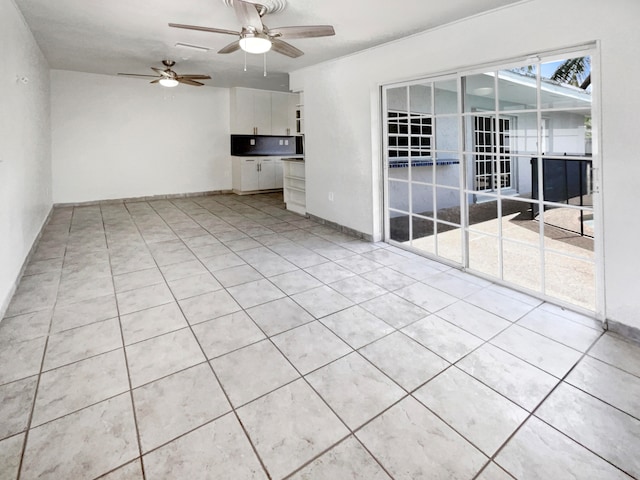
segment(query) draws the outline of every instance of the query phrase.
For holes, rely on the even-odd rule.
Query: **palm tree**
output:
[[[558,66],[550,78],[555,81],[575,86],[585,90],[588,88],[591,83],[591,72],[590,57],[587,56],[568,59]]]

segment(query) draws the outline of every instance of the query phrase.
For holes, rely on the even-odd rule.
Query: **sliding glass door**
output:
[[[525,63],[383,87],[386,239],[391,243],[462,267],[530,292],[591,311],[597,311],[597,262],[595,254],[597,226],[593,201],[598,187],[594,180],[594,138],[590,51],[582,51],[569,56],[552,56]]]

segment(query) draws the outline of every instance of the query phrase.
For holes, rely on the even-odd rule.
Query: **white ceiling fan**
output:
[[[242,0],[233,0],[233,6],[241,26],[241,31],[235,31],[211,27],[169,23],[170,27],[239,36],[237,40],[221,49],[218,53],[223,54],[232,53],[240,49],[248,53],[261,54],[271,50],[292,58],[298,58],[305,53],[281,39],[294,39],[332,36],[336,34],[332,25],[291,26],[268,28],[262,21],[263,16],[269,11],[264,5]]]

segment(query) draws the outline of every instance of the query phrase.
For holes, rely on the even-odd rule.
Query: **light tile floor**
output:
[[[602,331],[595,321],[381,243],[361,242],[284,210],[281,195],[232,196],[222,195],[163,201],[116,203],[55,210],[0,327],[0,479],[188,479],[481,479],[640,478],[640,346]]]

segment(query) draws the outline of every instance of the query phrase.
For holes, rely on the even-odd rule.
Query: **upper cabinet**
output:
[[[271,119],[272,135],[291,135],[295,134],[294,125],[291,118],[289,99],[293,94],[275,92],[271,92]]]
[[[296,94],[241,88],[231,88],[231,134],[266,135],[296,135],[296,107],[300,95]]]

